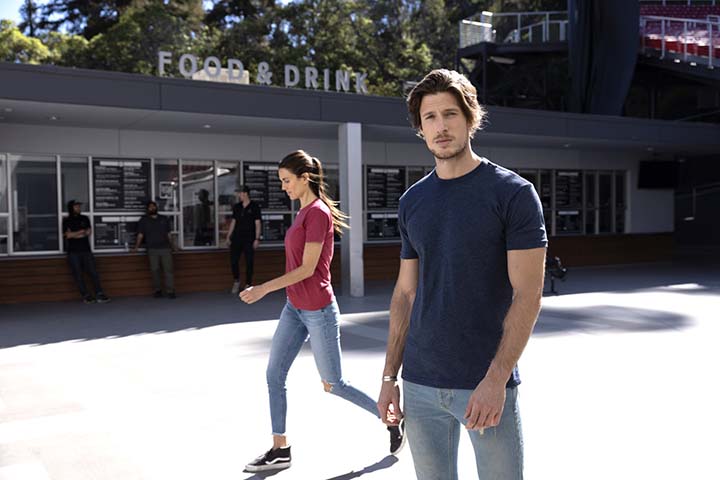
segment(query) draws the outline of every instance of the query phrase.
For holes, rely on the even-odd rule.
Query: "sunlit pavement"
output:
[[[237,479],[262,478],[242,471],[245,464],[270,446],[270,424],[264,376],[269,345],[284,298],[278,293],[250,307],[225,294],[187,294],[175,300],[144,298],[115,299],[105,306],[62,303],[0,307],[0,480],[32,480]],[[562,295],[545,297],[541,319],[521,361],[520,400],[525,439],[527,479],[720,479],[717,463],[720,394],[716,370],[720,365],[720,274],[717,269],[655,265],[574,270],[558,288]],[[274,476],[279,479],[414,479],[411,455],[407,447],[397,458],[388,456],[388,433],[370,414],[324,392],[307,347],[290,370],[288,434],[293,446],[293,467]],[[391,285],[372,284],[365,299],[341,298],[345,377],[375,398],[379,390],[387,331],[387,313]],[[469,440],[461,437],[460,478],[476,478]]]

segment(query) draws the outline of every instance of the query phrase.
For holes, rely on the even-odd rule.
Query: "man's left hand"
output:
[[[259,239],[255,239],[253,243],[253,249],[255,250],[259,247],[260,241]]]
[[[498,426],[503,410],[506,396],[505,383],[495,382],[486,377],[478,385],[473,392],[469,400],[464,417],[467,421],[465,426],[469,430],[477,430],[481,431],[485,428]]]
[[[251,304],[256,302],[263,298],[267,293],[266,289],[261,285],[249,287],[239,293],[239,296],[242,301],[248,304]]]

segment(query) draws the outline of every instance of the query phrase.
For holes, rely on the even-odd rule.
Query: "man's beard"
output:
[[[464,144],[455,150],[451,151],[444,152],[440,152],[431,148],[430,150],[433,154],[436,159],[441,160],[453,160],[457,158],[466,151],[469,145],[468,140]]]

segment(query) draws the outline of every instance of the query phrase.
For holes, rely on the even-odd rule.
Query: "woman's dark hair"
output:
[[[331,212],[334,230],[337,234],[342,235],[344,229],[350,229],[346,221],[349,217],[337,207],[338,203],[331,198],[326,192],[327,188],[324,179],[322,164],[317,158],[310,155],[302,150],[297,150],[289,154],[281,160],[278,168],[286,169],[296,176],[301,177],[304,173],[308,173],[309,185],[313,193],[322,201],[327,205]]]

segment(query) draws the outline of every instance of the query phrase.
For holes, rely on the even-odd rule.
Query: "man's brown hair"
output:
[[[436,69],[427,74],[412,90],[407,98],[407,102],[411,125],[417,132],[418,136],[424,138],[421,128],[420,107],[423,97],[428,94],[447,92],[453,95],[456,99],[470,127],[470,137],[472,138],[477,130],[481,128],[487,112],[478,102],[476,89],[467,78],[455,71],[444,69]]]

